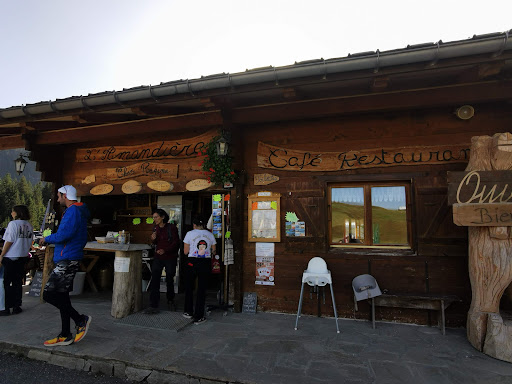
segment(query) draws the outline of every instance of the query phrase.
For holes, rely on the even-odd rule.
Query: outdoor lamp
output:
[[[227,155],[228,150],[228,146],[229,146],[228,142],[223,135],[217,140],[216,145],[217,154],[220,156],[224,156]]]
[[[27,163],[27,161],[23,158],[27,156],[20,153],[19,157],[15,160],[14,159],[16,172],[18,173],[19,176],[23,172]]]

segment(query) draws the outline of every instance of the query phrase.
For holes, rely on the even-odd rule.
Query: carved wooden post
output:
[[[472,300],[467,320],[467,336],[472,345],[479,350],[494,357],[512,362],[512,329],[503,324],[499,310],[500,300],[505,290],[512,281],[512,241],[510,237],[510,227],[469,226],[469,273],[472,289]],[[496,134],[492,137],[486,136],[473,137],[472,142],[470,162],[465,170],[469,171],[484,171],[507,170],[512,169],[512,134],[508,133]]]

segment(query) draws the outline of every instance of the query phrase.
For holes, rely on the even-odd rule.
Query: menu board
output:
[[[43,272],[41,271],[36,271],[35,275],[30,286],[30,289],[28,293],[29,296],[39,297],[41,293],[43,276]]]
[[[248,210],[249,214],[248,239],[249,242],[280,242],[280,199],[281,195],[279,193],[265,192],[259,192],[248,196]]]
[[[257,309],[257,293],[255,292],[244,292],[243,298],[242,313],[248,313],[255,314]]]

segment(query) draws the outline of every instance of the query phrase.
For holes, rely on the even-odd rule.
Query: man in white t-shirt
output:
[[[216,240],[212,233],[204,228],[204,222],[202,218],[196,217],[193,221],[193,230],[188,232],[184,239],[184,254],[188,255],[185,272],[185,307],[183,316],[187,318],[194,318],[194,323],[199,324],[205,321],[204,312],[206,294],[206,290],[211,269],[211,261],[212,255],[215,255],[216,249]],[[193,310],[193,292],[196,276],[198,280],[197,294],[194,313]]]

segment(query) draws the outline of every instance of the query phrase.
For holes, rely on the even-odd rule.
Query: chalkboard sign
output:
[[[32,281],[28,295],[30,296],[39,297],[41,293],[42,288],[43,272],[41,271],[37,271]]]
[[[256,313],[257,305],[257,293],[255,292],[244,292],[243,299],[242,313],[250,313],[254,314]]]

